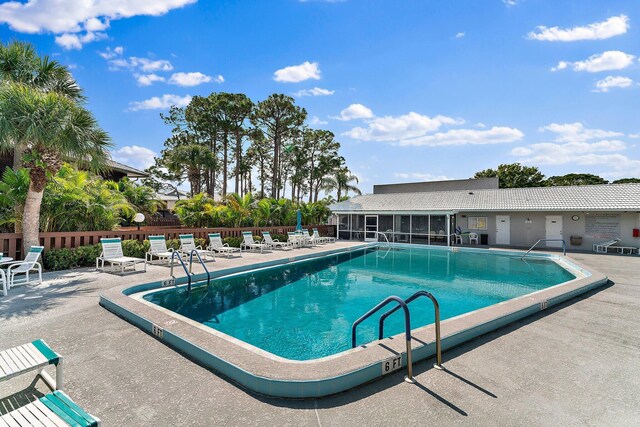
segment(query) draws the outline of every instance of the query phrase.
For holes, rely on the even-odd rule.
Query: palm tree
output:
[[[77,84],[67,67],[55,61],[50,61],[47,56],[40,58],[31,44],[16,41],[5,45],[0,44],[0,82],[9,82],[20,83],[43,92],[54,92],[78,102],[84,101],[82,90]],[[13,143],[11,148],[14,152],[14,161],[13,166],[15,170],[21,169],[24,151],[27,147],[18,141]]]
[[[363,194],[356,186],[352,184],[355,180],[355,183],[359,183],[357,176],[351,173],[348,168],[344,167],[338,169],[337,169],[333,176],[328,176],[323,179],[323,190],[328,193],[328,192],[337,191],[337,200],[340,201],[343,191],[346,197],[350,191],[358,195]]]
[[[46,84],[37,78],[32,80],[36,83],[32,84],[14,79],[3,79],[0,84],[0,151],[8,151],[22,149],[24,153],[22,157],[24,167],[29,170],[30,183],[23,211],[23,245],[25,249],[39,244],[40,211],[44,190],[50,176],[56,173],[62,166],[64,160],[71,159],[97,170],[103,167],[108,156],[109,137],[99,126],[92,114],[82,106],[82,92],[70,97],[63,89],[76,86],[68,70],[54,61],[38,59],[44,68],[56,71],[51,73],[59,78],[58,82],[53,78],[46,80]],[[13,73],[19,76],[24,75],[20,69]],[[2,68],[10,68],[5,63]]]

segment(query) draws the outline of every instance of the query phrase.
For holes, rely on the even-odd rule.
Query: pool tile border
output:
[[[150,334],[154,336],[154,326],[162,328],[161,341],[186,355],[196,362],[221,374],[243,387],[265,395],[287,398],[316,398],[338,393],[382,377],[381,362],[397,354],[402,354],[402,369],[406,368],[405,342],[401,334],[328,357],[306,361],[296,361],[275,357],[268,357],[253,350],[252,346],[239,344],[236,340],[229,340],[225,334],[208,331],[133,298],[132,294],[162,287],[161,281],[138,285],[125,285],[112,288],[100,295],[100,305]],[[580,274],[580,278],[446,320],[442,322],[442,346],[445,350],[568,300],[605,284],[609,279],[601,273],[587,268],[575,260],[555,254],[536,254],[532,256],[552,259]],[[377,244],[364,244],[351,247],[289,257],[212,272],[215,277],[284,264],[371,246]],[[435,355],[435,333],[433,324],[413,330],[413,363]],[[498,254],[497,250],[429,246],[442,250],[492,252]],[[523,251],[499,250],[501,254],[506,253],[522,257]],[[186,283],[186,278],[178,278],[176,285]],[[396,247],[415,247],[415,245],[392,245]],[[197,276],[198,281],[207,277],[203,274]]]

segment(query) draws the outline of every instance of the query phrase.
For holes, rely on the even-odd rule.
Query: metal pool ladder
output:
[[[411,331],[410,310],[407,304],[421,296],[426,296],[434,303],[436,324],[436,355],[437,361],[434,366],[438,369],[443,369],[441,362],[441,349],[440,326],[439,304],[433,295],[425,291],[418,291],[410,297],[405,300],[397,296],[390,296],[386,298],[359,318],[354,322],[351,329],[352,335],[352,348],[356,348],[356,329],[358,325],[384,307],[390,303],[395,302],[398,304],[390,310],[383,314],[379,322],[379,339],[383,339],[383,324],[385,319],[394,312],[402,308],[404,313],[407,362],[407,375],[404,381],[415,383],[412,373],[412,362]]]
[[[185,264],[180,252],[176,251],[173,252],[170,261],[170,266],[171,268],[170,273],[171,277],[175,282],[175,277],[173,272],[174,268],[174,258],[178,258],[182,267],[186,274],[188,279],[188,286],[187,288],[190,293],[192,286],[192,276],[194,275],[192,271],[193,261],[193,254],[195,253],[200,263],[203,267],[207,275],[207,284],[211,283],[210,282],[210,273],[200,256],[197,250],[193,249],[190,253],[190,257],[189,268]]]
[[[432,302],[434,307],[435,321],[436,354],[436,363],[434,364],[434,368],[439,369],[443,369],[442,363],[441,352],[440,316],[439,304],[434,296],[430,293],[426,291],[418,291],[405,300],[404,301],[407,305],[422,296],[429,298]],[[384,338],[384,321],[392,314],[398,310],[401,306],[396,306],[382,315],[379,321],[379,338],[380,340]]]
[[[537,242],[532,245],[529,249],[520,259],[522,260],[541,242],[554,242],[552,241],[558,242],[562,242],[563,255],[566,256],[566,243],[564,239],[539,239]]]

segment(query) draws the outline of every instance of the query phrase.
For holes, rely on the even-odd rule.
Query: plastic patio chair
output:
[[[9,290],[13,287],[31,283],[30,278],[30,272],[37,271],[38,275],[38,279],[36,283],[42,283],[42,266],[38,261],[43,251],[44,247],[42,246],[32,246],[23,261],[18,261],[10,263],[7,272],[7,276],[5,279],[7,283],[7,290]],[[16,282],[16,276],[20,274],[25,274],[25,279]]]

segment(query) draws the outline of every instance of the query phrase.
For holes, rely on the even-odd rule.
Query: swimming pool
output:
[[[210,266],[213,284],[193,288],[190,295],[185,293],[187,277],[116,286],[105,290],[100,297],[100,305],[200,364],[249,389],[270,396],[290,398],[315,398],[341,392],[411,366],[408,355],[412,353],[414,363],[435,355],[435,329],[431,319],[434,312],[426,299],[411,303],[411,340],[407,341],[404,333],[392,335],[400,331],[401,315],[395,314],[385,324],[385,339],[376,340],[375,324],[382,312],[359,326],[357,348],[350,348],[349,334],[352,320],[392,293],[405,297],[415,289],[428,289],[439,299],[443,318],[441,329],[443,357],[447,364],[447,349],[568,300],[607,283],[607,276],[581,265],[577,260],[555,254],[535,253],[520,261],[524,252],[470,248],[427,247],[418,245],[339,242],[329,245],[294,250],[244,254],[241,259],[218,260]],[[205,274],[194,277],[195,282],[207,279]]]
[[[296,360],[308,360],[332,355],[351,348],[351,325],[362,315],[386,297],[395,295],[405,299],[421,289],[431,293],[439,300],[442,320],[450,318],[575,279],[574,275],[550,259],[529,258],[524,260],[512,255],[445,251],[419,246],[408,248],[366,248],[215,279],[208,285],[195,287],[189,292],[186,287],[173,288],[146,294],[143,299],[281,357]],[[423,299],[411,303],[411,328],[417,328],[432,323],[434,318],[433,307],[429,300]],[[373,316],[358,327],[358,344],[376,341],[378,317]],[[399,310],[385,322],[386,336],[392,336],[404,331],[404,317]]]

